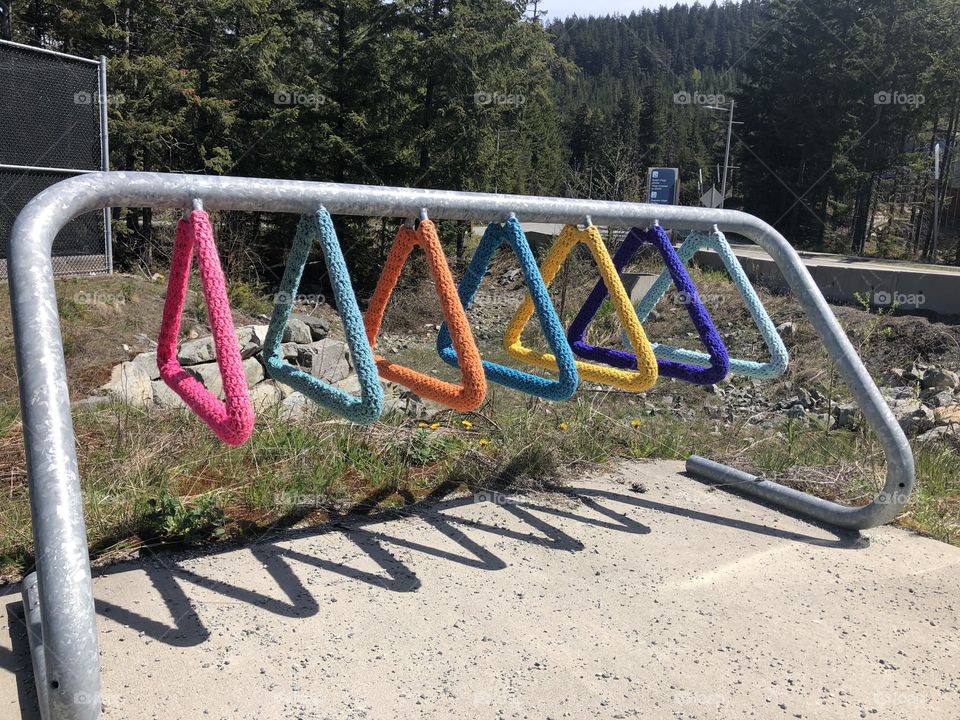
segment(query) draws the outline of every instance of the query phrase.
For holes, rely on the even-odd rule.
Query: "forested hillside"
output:
[[[928,247],[935,190],[942,195],[944,238],[939,261],[956,262],[956,190],[933,184],[930,157],[935,141],[952,161],[960,102],[960,0],[887,0],[866,4],[843,0],[763,0],[674,7],[623,16],[541,22],[530,3],[501,0],[335,0],[325,3],[302,0],[92,1],[42,2],[13,2],[13,39],[77,54],[109,57],[112,166],[119,169],[197,172],[634,200],[643,199],[647,165],[679,166],[685,205],[698,203],[700,172],[708,189],[723,159],[727,115],[705,105],[737,103],[728,206],[741,206],[778,226],[796,246],[917,257]],[[230,221],[230,269],[269,277],[279,261],[276,230],[289,231],[288,219],[239,216]],[[117,214],[120,261],[149,269],[164,264],[156,226],[148,210],[126,209]],[[344,238],[368,234],[377,248],[389,240],[389,226],[342,222]],[[467,226],[453,223],[443,226],[444,241],[457,244]],[[368,252],[352,261],[373,269],[380,258]]]

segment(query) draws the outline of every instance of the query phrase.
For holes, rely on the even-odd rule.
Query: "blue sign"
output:
[[[679,189],[679,174],[677,168],[648,168],[648,191],[647,202],[655,204],[674,205],[678,203]]]

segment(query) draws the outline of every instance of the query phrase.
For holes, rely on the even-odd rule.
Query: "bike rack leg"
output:
[[[35,679],[43,720],[95,720],[100,717],[100,670],[96,634],[96,621],[83,506],[51,260],[52,239],[63,223],[57,212],[32,213],[25,209],[17,220],[32,216],[36,226],[27,221],[26,233],[12,232],[8,262],[11,302],[37,571],[22,583]],[[55,228],[49,237],[45,236],[51,224]]]
[[[852,344],[799,256],[782,235],[758,219],[736,212],[739,217],[750,219],[724,226],[748,237],[762,247],[774,260],[838,368],[839,373],[882,445],[887,465],[885,485],[871,502],[861,507],[849,507],[819,498],[696,455],[689,457],[686,465],[688,473],[702,479],[730,485],[732,489],[757,497],[779,507],[840,528],[859,530],[877,526],[894,520],[907,502],[913,487],[915,472],[914,460],[910,444]]]
[[[31,573],[24,578],[22,585],[22,600],[25,612],[25,616],[31,659],[34,672],[34,678],[41,718],[49,717],[48,701],[49,695],[47,686],[46,667],[44,656],[42,625],[40,614],[40,606],[37,585],[37,573]]]

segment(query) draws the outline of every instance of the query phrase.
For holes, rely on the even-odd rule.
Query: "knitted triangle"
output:
[[[254,413],[250,402],[243,364],[232,318],[225,281],[207,212],[195,209],[188,218],[178,221],[157,349],[157,362],[161,378],[214,432],[220,439],[229,444],[240,445],[250,436],[254,422]],[[177,344],[183,308],[187,292],[191,262],[194,250],[196,251],[201,283],[224,389],[225,401],[221,401],[196,378],[183,369],[179,361]]]
[[[656,247],[666,266],[666,273],[672,280],[704,346],[707,350],[708,367],[669,360],[657,359],[659,374],[697,384],[710,385],[721,381],[728,374],[730,362],[727,351],[707,311],[701,302],[691,278],[665,232],[658,224],[645,232],[637,228],[632,228],[613,257],[613,263],[619,275],[643,244],[650,243]],[[579,357],[621,368],[636,368],[637,357],[632,353],[592,345],[583,340],[586,330],[608,293],[602,281],[596,284],[568,330],[568,338],[574,351]]]
[[[581,242],[587,246],[609,291],[617,315],[637,352],[637,370],[624,370],[579,360],[575,362],[580,378],[630,391],[645,391],[654,385],[658,376],[656,359],[598,230],[594,225],[580,231],[576,226],[566,225],[549,250],[540,268],[545,285],[549,286],[566,258],[576,245]],[[507,328],[504,340],[505,349],[514,357],[555,372],[559,369],[554,355],[540,352],[523,346],[520,335],[533,312],[533,302],[529,292]]]
[[[788,353],[783,341],[725,237],[718,229],[709,234],[691,232],[676,252],[684,264],[688,263],[700,249],[708,249],[716,252],[734,283],[770,353],[770,360],[764,363],[734,358],[730,358],[730,373],[761,379],[772,379],[784,374],[789,362]],[[669,288],[670,277],[664,271],[636,307],[641,321],[647,317]],[[709,357],[703,353],[655,343],[653,347],[657,357],[682,362],[703,364],[709,361]]]
[[[483,401],[487,389],[481,359],[442,249],[434,224],[429,220],[422,220],[416,231],[404,225],[399,229],[364,317],[369,345],[374,348],[386,307],[406,261],[415,245],[424,249],[430,273],[433,279],[445,322],[450,329],[454,349],[460,361],[461,385],[449,383],[418,372],[379,356],[375,356],[376,363],[382,377],[404,386],[424,397],[464,412],[476,409]]]
[[[469,308],[497,248],[506,243],[512,250],[517,258],[546,339],[556,358],[559,369],[559,378],[555,380],[538,376],[486,360],[482,361],[487,379],[528,394],[556,401],[565,400],[575,392],[579,381],[574,356],[564,336],[563,327],[550,299],[547,289],[537,267],[535,258],[518,220],[511,218],[502,226],[493,222],[488,226],[458,286],[459,298],[465,309]],[[443,323],[437,338],[437,350],[444,361],[455,367],[459,367],[447,325]]]
[[[379,418],[383,409],[384,395],[348,271],[330,215],[324,208],[320,208],[312,218],[301,218],[280,286],[263,349],[263,357],[270,376],[300,392],[322,406],[356,423],[369,424]],[[284,362],[280,349],[282,337],[298,292],[304,268],[315,240],[319,241],[331,283],[337,308],[343,323],[347,343],[360,385],[360,396],[356,397]]]

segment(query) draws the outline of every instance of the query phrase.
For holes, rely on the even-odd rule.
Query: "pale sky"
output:
[[[586,4],[583,0],[542,0],[542,9],[546,10],[548,19],[568,17],[575,14],[579,16],[598,15],[606,15],[615,13],[626,14],[646,8],[655,9],[662,5],[672,6],[676,4],[678,0],[595,0]],[[686,2],[682,4],[690,4]]]

